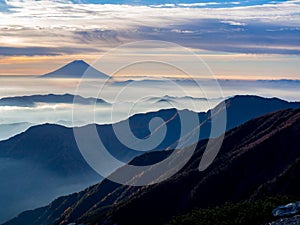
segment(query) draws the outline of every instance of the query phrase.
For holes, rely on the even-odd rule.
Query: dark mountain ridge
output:
[[[51,174],[53,184],[56,179],[60,179],[66,185],[80,184],[85,187],[94,183],[101,179],[90,167],[81,156],[72,129],[56,125],[45,124],[33,127],[25,132],[7,140],[0,142],[0,159],[8,159],[16,161],[28,163],[34,167],[26,170],[21,168],[13,180],[17,180],[34,173],[31,171],[46,171]],[[226,100],[227,112],[227,130],[228,130],[258,116],[277,110],[289,108],[300,108],[300,103],[291,103],[277,99],[267,99],[254,96],[237,96],[230,99]],[[131,125],[131,130],[135,136],[142,139],[150,135],[149,122],[154,118],[159,117],[166,121],[166,125],[168,130],[166,137],[153,151],[158,151],[167,149],[172,150],[180,136],[180,120],[177,109],[170,109],[149,113],[136,115],[129,118],[128,121],[123,121],[113,125],[117,127],[127,122]],[[115,134],[112,125],[97,125],[96,128],[103,143],[113,156],[124,162],[129,162],[134,158],[142,153],[129,148],[122,144]],[[201,132],[199,140],[203,140],[210,136],[210,130],[211,114],[210,111],[206,113],[198,113],[197,115],[201,124]],[[50,186],[46,183],[41,183],[40,176],[31,177],[32,185],[40,187],[39,191],[40,196],[46,195],[50,190],[58,194],[64,194],[59,190],[61,183],[56,187]],[[24,180],[15,187],[16,191],[20,194],[18,199],[12,199],[2,200],[5,205],[20,205],[21,201],[31,198],[28,193],[21,192],[24,181],[30,191],[30,181]],[[111,191],[111,187],[117,187],[116,184],[107,182],[105,189],[109,194]],[[128,197],[134,188],[128,188],[128,192],[124,192],[122,188],[118,187],[116,193],[128,193]],[[12,189],[8,189],[3,195],[7,197],[14,196],[11,193]],[[105,205],[115,201],[115,199],[108,198],[102,203]],[[182,111],[187,117],[196,113],[186,110]],[[95,200],[88,198],[88,205],[93,204],[100,197],[96,197]],[[157,154],[157,159],[149,158],[149,163],[161,159],[161,155]],[[220,113],[226,109],[219,105],[215,111]],[[144,163],[147,161],[135,159],[132,163]],[[36,207],[35,205],[29,204],[25,208]],[[78,129],[86,129],[93,125],[89,125]],[[33,180],[38,181],[42,184],[36,185]],[[143,143],[137,143],[137,146],[143,147]],[[100,196],[104,197],[105,191],[103,191]],[[161,123],[156,126],[159,130]],[[195,129],[200,125],[195,124]],[[218,117],[218,113],[213,116]],[[170,153],[166,153],[165,157]],[[39,195],[35,195],[37,199]]]
[[[208,170],[203,172],[197,171],[198,165],[205,146],[200,143],[198,150],[188,165],[178,174],[167,181],[139,192],[137,191],[132,195],[131,199],[112,207],[111,214],[107,214],[103,217],[98,217],[97,221],[111,221],[118,224],[139,224],[142,220],[144,224],[163,224],[169,221],[172,216],[186,212],[194,208],[205,208],[223,204],[226,202],[237,202],[251,198],[263,185],[268,187],[275,192],[266,192],[260,191],[267,196],[272,196],[278,194],[292,195],[300,197],[300,192],[294,188],[290,189],[281,189],[281,192],[275,190],[267,183],[271,180],[278,179],[282,173],[299,159],[300,155],[298,147],[300,143],[300,110],[285,110],[261,117],[250,121],[243,125],[232,130],[226,134],[223,146],[217,158]],[[86,215],[82,217],[82,221],[93,221],[89,211],[89,216]],[[285,179],[288,180],[293,176],[289,176]],[[297,187],[290,184],[289,187]]]
[[[196,207],[205,208],[230,202],[236,202],[251,198],[264,185],[277,178],[300,158],[298,147],[300,143],[300,110],[288,109],[263,116],[252,120],[227,132],[222,148],[216,160],[206,171],[199,172],[198,167],[206,144],[205,140],[199,142],[196,152],[188,164],[177,174],[166,181],[152,186],[144,187],[132,187],[116,184],[106,179],[100,183],[81,192],[68,196],[59,198],[46,207],[24,213],[10,222],[6,225],[21,224],[67,224],[75,221],[87,224],[123,224],[127,225],[142,224],[163,224],[169,221],[173,216],[187,212]],[[143,163],[151,161],[151,154],[155,154],[155,159],[166,157],[166,152],[161,152],[161,157],[159,151],[142,156],[135,160]],[[283,194],[296,194],[300,196],[300,192],[294,193],[287,191]],[[146,155],[148,159],[143,159]],[[184,148],[181,153],[184,154]]]
[[[47,103],[51,104],[51,103],[55,104],[62,103],[69,104],[73,104],[74,100],[75,97],[76,99],[76,103],[79,104],[88,105],[97,103],[98,104],[107,104],[107,105],[111,104],[102,99],[91,98],[85,98],[77,95],[67,94],[57,95],[59,94],[49,94],[47,95],[41,95],[21,96],[11,97],[1,98],[0,101],[0,106],[12,106],[29,107],[33,107],[38,103]]]

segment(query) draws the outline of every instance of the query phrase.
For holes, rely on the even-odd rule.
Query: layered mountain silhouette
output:
[[[52,72],[39,76],[42,78],[80,78],[84,76],[86,78],[109,78],[109,76],[99,71],[82,60],[75,60],[64,66]]]
[[[66,224],[76,221],[88,221],[117,222],[117,224],[162,224],[168,221],[172,216],[186,211],[194,207],[207,207],[212,205],[221,204],[225,201],[236,201],[250,197],[263,184],[275,178],[294,162],[298,156],[295,150],[298,142],[292,142],[299,137],[298,128],[298,122],[299,110],[287,110],[258,118],[227,133],[223,147],[217,159],[209,169],[202,173],[198,172],[198,166],[206,143],[205,139],[209,137],[211,117],[210,112],[197,114],[201,125],[202,123],[198,147],[195,155],[183,172],[178,174],[169,181],[150,187],[145,191],[139,188],[127,187],[105,180],[97,185],[89,188],[82,192],[58,199],[46,207],[37,210],[24,213],[6,224],[61,224]],[[57,177],[77,178],[84,177],[91,183],[98,179],[94,172],[84,161],[77,148],[72,129],[54,125],[43,125],[31,128],[26,132],[8,140],[0,143],[0,159],[27,160],[37,167],[46,171],[51,171]],[[149,122],[153,118],[159,117],[166,121],[168,132],[163,142],[153,150],[157,152],[142,154],[123,145],[115,135],[112,125],[102,125],[96,127],[101,139],[112,155],[121,160],[136,165],[151,164],[168,156],[177,142],[180,132],[180,120],[177,110],[170,109],[156,112],[136,115],[126,120],[114,125],[118,127],[129,121],[132,131],[137,137],[142,139],[151,135],[149,128]],[[227,112],[227,131],[257,117],[278,110],[292,108],[300,108],[299,103],[291,103],[275,98],[269,99],[253,96],[237,96],[226,100]],[[218,187],[224,187],[224,195],[217,190]],[[224,109],[218,104],[217,108],[220,113]],[[195,113],[186,110],[182,113],[191,114]],[[45,193],[49,191],[52,187],[44,189]],[[78,129],[87,129],[90,125]],[[258,178],[253,176],[262,173]],[[27,204],[27,208],[34,207]],[[61,193],[56,189],[56,194]],[[146,220],[141,220],[144,215]],[[111,208],[114,203],[116,207]],[[288,149],[284,153],[283,149]],[[267,157],[271,157],[269,162]],[[25,176],[21,172],[20,176]]]
[[[111,104],[102,99],[90,98],[85,98],[77,95],[65,94],[60,95],[56,94],[49,94],[47,95],[39,95],[23,96],[11,97],[1,98],[0,101],[0,106],[11,106],[28,107],[32,107],[36,106],[37,103],[49,103],[49,104],[53,103],[57,104],[58,103],[73,104],[74,102],[74,98],[76,98],[76,104],[90,105],[91,104],[105,104],[107,105]]]
[[[0,159],[10,160],[11,168],[16,164],[24,166],[17,175],[11,176],[9,180],[19,182],[19,185],[14,188],[15,194],[13,194],[11,188],[1,188],[3,196],[2,200],[11,210],[9,214],[1,213],[2,219],[8,218],[23,209],[33,208],[46,203],[57,196],[76,191],[93,183],[101,180],[82,158],[76,144],[72,129],[56,125],[45,124],[33,127],[21,134],[6,141],[0,142]],[[282,109],[291,108],[300,108],[300,103],[291,103],[278,99],[269,99],[253,96],[237,96],[226,100],[227,112],[227,130],[240,125],[249,120],[267,113]],[[175,147],[180,136],[187,135],[192,131],[187,130],[185,134],[181,134],[181,122],[177,109],[169,109],[150,113],[134,115],[127,120],[114,124],[115,128],[122,128],[124,124],[129,123],[133,134],[137,137],[141,139],[145,138],[152,134],[149,129],[149,122],[154,118],[158,117],[164,120],[168,130],[166,137],[153,151],[171,150]],[[128,162],[143,153],[129,148],[121,142],[115,134],[113,125],[100,125],[96,127],[103,143],[113,156],[124,162]],[[210,135],[211,114],[209,110],[207,113],[197,113],[201,126],[200,140],[207,139]],[[28,202],[30,196],[26,193],[21,191],[22,186],[26,186],[30,190],[34,190],[38,187],[39,192],[35,196],[34,201]],[[34,171],[43,171],[43,175],[35,176],[31,176],[33,168],[39,168]],[[188,117],[196,113],[186,110],[180,112]],[[93,125],[89,125],[78,129],[83,131],[84,134]],[[135,144],[138,149],[143,149],[144,145],[143,142]],[[222,105],[217,105],[218,112],[222,114]],[[157,124],[157,129],[152,129],[158,133],[161,124]],[[51,185],[44,181],[51,177]],[[12,199],[8,196],[18,196],[18,199]],[[195,124],[195,128],[200,128],[198,124]],[[29,176],[29,179],[21,179],[21,178]],[[218,117],[218,113],[214,116]]]
[[[218,156],[211,166],[206,171],[200,172],[198,166],[206,145],[206,139],[199,142],[195,154],[186,166],[176,175],[161,183],[146,187],[134,187],[124,186],[106,180],[81,192],[59,198],[46,207],[23,213],[16,218],[6,223],[6,225],[25,224],[67,224],[73,222],[88,224],[123,224],[127,225],[146,224],[165,224],[170,221],[173,216],[188,212],[195,208],[206,208],[230,202],[237,202],[257,197],[262,192],[266,195],[274,195],[274,181],[278,181],[275,190],[281,190],[280,194],[292,194],[300,197],[299,189],[290,189],[281,184],[283,179],[298,184],[298,179],[291,180],[299,167],[300,153],[298,147],[300,143],[300,110],[289,109],[265,115],[250,121],[226,133],[224,143]],[[147,164],[169,156],[166,151],[145,154],[135,159],[140,164]],[[142,179],[150,171],[145,171],[133,179]],[[181,157],[185,150],[183,149],[176,157]]]

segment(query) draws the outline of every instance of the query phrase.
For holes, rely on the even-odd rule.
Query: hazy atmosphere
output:
[[[0,0],[0,225],[158,225],[211,225],[222,224],[245,225],[275,225],[300,224],[300,162],[300,0],[133,0]]]

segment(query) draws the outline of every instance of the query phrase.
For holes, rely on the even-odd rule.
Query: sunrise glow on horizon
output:
[[[41,75],[54,70],[74,60],[84,60],[91,64],[112,49],[128,43],[143,40],[169,41],[185,47],[200,57],[211,69],[217,78],[228,79],[299,79],[300,47],[299,40],[300,4],[299,0],[273,2],[268,0],[261,0],[251,4],[247,1],[233,2],[215,2],[177,1],[172,4],[162,1],[156,1],[152,3],[145,1],[139,1],[135,3],[114,0],[107,2],[91,1],[47,0],[38,1],[30,0],[0,0],[0,75]],[[152,76],[146,71],[132,70],[128,72],[124,71],[119,76]],[[186,56],[174,53],[171,57],[179,61],[184,61]],[[166,74],[176,77],[172,72],[158,71],[157,76]],[[119,63],[117,59],[110,63]]]

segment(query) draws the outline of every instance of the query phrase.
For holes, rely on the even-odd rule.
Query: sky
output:
[[[147,0],[124,1],[118,0],[0,0],[0,75],[38,75],[46,73],[76,59],[83,59],[90,63],[96,60],[108,51],[121,45],[135,41],[152,40],[172,42],[187,48],[202,58],[209,66],[217,77],[232,79],[300,79],[300,0],[280,1],[264,0],[228,0],[224,1],[216,0],[180,0],[176,1],[160,0],[151,1]],[[169,57],[174,57],[177,61],[185,60],[185,56],[175,52]]]

